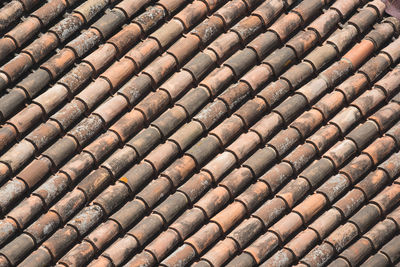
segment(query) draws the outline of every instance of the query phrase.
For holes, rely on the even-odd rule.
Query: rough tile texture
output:
[[[363,0],[122,0],[13,0],[1,5],[0,13],[0,267],[11,266],[209,266],[392,266],[400,262],[400,74],[399,1]]]

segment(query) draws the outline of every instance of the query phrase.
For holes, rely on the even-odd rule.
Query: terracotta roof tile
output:
[[[399,109],[399,21],[385,13],[385,9],[393,15],[391,2],[371,1],[212,0],[100,1],[53,0],[45,3],[23,0],[10,2],[0,9],[0,59],[3,65],[0,69],[0,232],[0,266],[121,266],[180,266],[192,264],[198,266],[237,266],[344,265],[396,264],[400,258],[396,246],[399,225],[398,150],[400,144]]]

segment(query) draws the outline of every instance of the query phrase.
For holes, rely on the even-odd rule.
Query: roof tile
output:
[[[0,180],[4,183],[0,190],[6,192],[1,200],[0,240],[2,264],[43,265],[70,266],[137,265],[143,260],[149,265],[161,264],[234,265],[316,263],[361,264],[373,253],[395,236],[392,230],[382,239],[363,233],[384,224],[377,222],[398,205],[397,186],[398,103],[397,65],[397,20],[383,13],[384,5],[379,1],[304,1],[293,7],[295,1],[205,1],[162,0],[158,2],[124,0],[120,1],[87,2],[74,10],[75,1],[61,2],[54,0],[32,11],[24,10],[29,19],[37,22],[30,27],[21,22],[3,38],[3,57],[18,48],[23,52],[3,64],[1,88],[17,85],[0,96],[1,130]],[[52,43],[38,49],[26,43],[31,39],[35,43],[50,36],[60,49],[55,54]],[[30,30],[14,40],[11,33],[23,28]],[[375,258],[389,263],[388,254],[382,252]],[[395,215],[384,221],[397,227]],[[22,242],[25,249],[16,252],[13,246]],[[32,74],[24,74],[31,67],[39,68]],[[87,30],[75,33],[84,23]],[[133,20],[119,30],[126,19]],[[351,252],[360,244],[360,253]],[[355,10],[360,4],[366,4],[363,9]],[[40,29],[45,35],[36,36]]]
[[[12,1],[8,3],[5,6],[0,9],[1,24],[1,28],[0,28],[2,31],[13,21],[19,18],[23,13],[24,9],[24,5],[22,1]]]

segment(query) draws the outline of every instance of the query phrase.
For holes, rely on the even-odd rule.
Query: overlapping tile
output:
[[[262,266],[383,265],[397,264],[400,252],[392,247],[398,243],[399,223],[398,151],[400,143],[399,104],[400,61],[399,21],[385,12],[394,15],[392,1],[342,0],[255,0],[65,1],[55,0],[44,3],[23,0],[10,2],[0,9],[0,30],[5,33],[0,40],[1,79],[0,110],[0,216],[0,266],[121,266],[181,266],[193,264],[199,266]]]

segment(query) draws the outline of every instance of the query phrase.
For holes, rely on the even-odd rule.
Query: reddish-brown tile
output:
[[[331,7],[329,1],[307,0],[292,8],[294,1],[227,1],[202,0],[187,4],[181,0],[157,2],[125,0],[110,11],[115,1],[86,2],[63,19],[57,15],[63,13],[67,3],[55,0],[46,4],[18,27],[30,30],[18,35],[14,29],[4,39],[4,56],[34,37],[41,26],[38,22],[55,24],[44,36],[35,39],[31,45],[13,61],[5,62],[0,87],[22,78],[20,83],[0,99],[0,114],[9,122],[3,125],[1,180],[5,181],[14,172],[17,177],[4,184],[2,189],[13,188],[1,201],[5,219],[0,222],[3,231],[0,241],[7,249],[3,263],[42,264],[109,266],[139,263],[139,258],[151,265],[187,264],[236,266],[241,265],[272,264],[323,264],[345,249],[333,263],[357,265],[372,253],[369,247],[353,245],[367,239],[377,250],[387,241],[377,228],[367,237],[360,237],[399,202],[398,180],[382,192],[383,187],[398,176],[398,153],[392,154],[400,143],[398,127],[399,96],[392,97],[398,90],[397,67],[379,79],[399,57],[397,40],[390,40],[400,25],[392,18],[380,19],[384,7],[380,2],[336,1]],[[74,61],[96,46],[102,38],[106,43],[68,73],[62,74]],[[50,60],[30,75],[23,74],[33,63],[49,56]],[[85,23],[88,28],[69,43],[63,43]],[[32,238],[21,251],[10,247],[27,237]],[[386,233],[391,233],[398,218],[392,214]],[[347,22],[347,18],[359,4],[368,4]],[[133,21],[107,41],[128,17]],[[61,52],[50,57],[55,43],[59,44]],[[91,75],[101,75],[92,84],[86,85]],[[59,76],[59,83],[48,88],[47,83]],[[48,116],[52,118],[34,129],[39,120]],[[36,45],[51,37],[57,38],[41,47]],[[290,69],[269,84],[272,74],[279,76],[286,68]],[[319,14],[324,5],[329,6],[320,17],[308,22]],[[377,55],[360,67],[375,50]],[[335,58],[347,52],[343,59],[332,63]],[[298,233],[308,221],[311,227]],[[315,194],[307,195],[324,181]],[[359,207],[377,194],[369,205]],[[303,62],[289,67],[307,54]],[[290,207],[295,207],[286,217],[284,212]],[[57,174],[47,177],[48,172],[60,170]],[[320,211],[328,204],[333,206],[325,212]],[[315,43],[325,41],[323,45],[314,49]],[[332,34],[340,19],[343,24]],[[18,138],[26,138],[17,144],[11,143]],[[16,236],[15,242],[10,240],[19,231],[26,231]],[[129,47],[134,47],[116,63]],[[117,94],[104,100],[121,86]],[[115,239],[127,230],[127,235],[120,239]],[[32,252],[43,240],[45,245]],[[36,189],[30,197],[27,189]],[[386,255],[395,256],[385,247]],[[272,23],[283,10],[284,15]],[[24,196],[23,202],[12,206]],[[185,37],[180,35],[193,28]],[[364,34],[364,40],[354,44]],[[312,162],[315,156],[323,157]],[[143,41],[135,46],[140,37]]]

